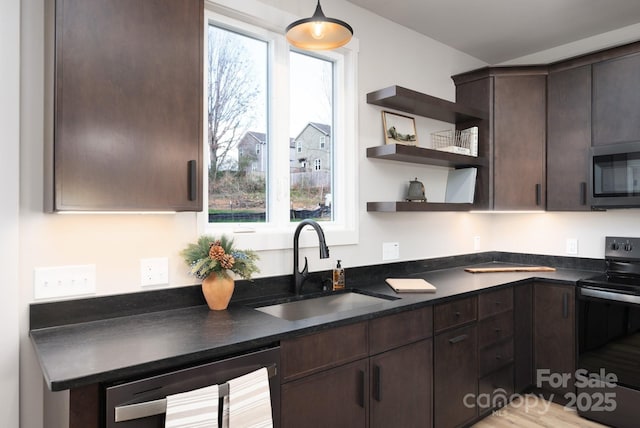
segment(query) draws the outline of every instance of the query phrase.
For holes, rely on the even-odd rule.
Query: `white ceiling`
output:
[[[634,24],[640,23],[640,0],[395,0],[348,0],[352,3],[468,54],[490,64],[497,64],[594,36]]]

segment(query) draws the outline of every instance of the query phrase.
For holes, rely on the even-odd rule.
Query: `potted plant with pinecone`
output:
[[[251,280],[253,274],[260,271],[255,263],[259,259],[258,254],[251,250],[239,250],[233,247],[233,239],[223,235],[219,238],[207,235],[203,235],[194,243],[189,244],[181,253],[185,261],[190,267],[190,273],[196,277],[202,280],[202,288],[204,296],[210,309],[215,310],[223,310],[227,308],[235,287],[235,281],[231,273],[235,274],[244,279]]]

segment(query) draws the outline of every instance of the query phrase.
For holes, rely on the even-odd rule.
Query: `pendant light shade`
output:
[[[351,26],[345,22],[337,19],[326,17],[322,11],[319,0],[314,14],[312,17],[299,20],[292,23],[286,28],[286,37],[290,44],[301,49],[320,50],[328,50],[340,47],[349,42],[353,34],[353,30]]]

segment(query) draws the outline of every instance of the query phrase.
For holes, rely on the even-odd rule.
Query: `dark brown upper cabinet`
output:
[[[593,64],[593,146],[625,142],[640,141],[640,97],[638,97],[638,88],[640,88],[640,53],[637,53]]]
[[[459,104],[489,112],[490,120],[480,123],[479,135],[480,141],[487,141],[479,155],[491,158],[491,167],[480,171],[479,179],[480,183],[486,183],[487,194],[478,196],[484,200],[485,208],[499,210],[540,210],[545,208],[546,176],[545,171],[546,117],[546,67],[519,67],[517,68],[487,68],[458,75],[453,77],[456,87],[456,99]]]
[[[591,64],[579,67],[549,73],[547,83],[548,102],[547,107],[547,211],[589,211],[590,207],[587,202],[587,185],[589,178],[588,156],[591,143]]]
[[[86,0],[57,0],[55,14],[54,146],[46,148],[45,211],[79,210],[148,211],[155,210],[202,211],[203,67],[203,43],[204,13],[202,0],[118,0],[108,1]]]

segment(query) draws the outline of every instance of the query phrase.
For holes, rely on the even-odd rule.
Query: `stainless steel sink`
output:
[[[360,308],[376,306],[386,302],[399,299],[396,297],[364,292],[353,290],[349,290],[344,292],[337,292],[325,295],[280,303],[257,307],[255,309],[264,313],[283,319],[291,321],[300,320],[333,313],[338,313]]]

